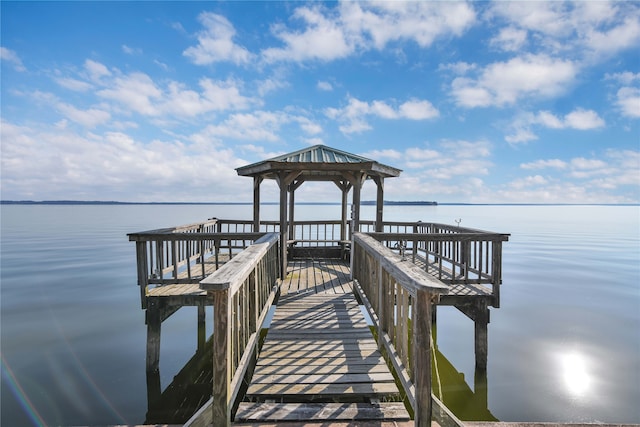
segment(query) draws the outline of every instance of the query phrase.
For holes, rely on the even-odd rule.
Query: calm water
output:
[[[504,248],[502,308],[491,310],[487,379],[474,376],[473,323],[454,309],[439,307],[437,341],[443,391],[458,389],[458,396],[472,395],[473,404],[451,401],[459,412],[510,421],[640,423],[640,207],[579,206],[418,206],[386,208],[384,219],[449,223],[461,217],[461,225],[512,234]],[[2,426],[135,424],[145,422],[147,410],[147,380],[145,372],[146,329],[136,281],[134,244],[127,241],[126,233],[199,221],[214,216],[222,218],[250,218],[251,206],[1,206],[1,346],[2,358],[1,421]],[[196,351],[196,311],[184,308],[163,323],[160,372],[161,388],[165,388]],[[302,219],[338,219],[340,206],[300,206],[295,217]],[[266,206],[265,219],[277,219],[277,206]],[[373,207],[364,207],[363,217],[373,219]]]

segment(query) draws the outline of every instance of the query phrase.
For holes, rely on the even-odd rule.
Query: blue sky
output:
[[[478,203],[640,203],[640,2],[330,2],[1,2],[1,198],[8,200],[251,201],[252,181],[235,173],[237,167],[319,143],[367,157],[404,170],[400,177],[385,182],[386,199]],[[334,184],[307,183],[296,193],[296,201],[339,201],[339,193]],[[278,201],[276,185],[271,182],[264,186],[263,200]],[[375,198],[375,184],[364,183],[363,198]]]

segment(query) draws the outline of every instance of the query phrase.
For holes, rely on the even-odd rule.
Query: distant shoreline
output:
[[[64,200],[39,201],[27,200],[0,200],[0,205],[252,205],[252,202],[132,202],[110,201],[86,201]],[[640,203],[617,204],[613,203],[481,203],[447,202],[411,201],[385,201],[384,206],[490,206],[640,206]],[[340,205],[340,202],[295,202],[299,205]],[[366,206],[375,205],[375,202],[367,201],[363,201],[361,205]],[[262,202],[261,205],[278,205],[280,202]]]

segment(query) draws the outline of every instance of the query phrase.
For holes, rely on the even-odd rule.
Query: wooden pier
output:
[[[410,420],[409,415],[402,401],[400,392],[366,321],[353,292],[353,282],[350,276],[348,264],[343,260],[335,259],[313,260],[291,260],[285,280],[281,283],[281,295],[244,399],[234,418],[239,422],[347,420]]]
[[[186,423],[191,426],[227,426],[235,422],[322,421],[403,421],[411,418],[416,426],[430,426],[432,418],[445,427],[462,425],[431,392],[432,325],[437,304],[454,306],[474,321],[476,370],[486,370],[489,308],[500,306],[502,247],[509,235],[427,222],[387,222],[382,217],[384,178],[399,176],[400,170],[351,154],[321,146],[316,146],[238,169],[238,175],[254,177],[254,218],[249,221],[212,219],[198,224],[130,234],[128,239],[135,241],[141,304],[146,309],[148,378],[156,378],[160,355],[160,333],[162,322],[183,306],[198,306],[198,346],[205,345],[205,306],[213,306],[214,333],[212,339],[213,386],[211,399]],[[294,193],[305,181],[327,181],[336,184],[343,196],[340,220],[302,221],[294,220]],[[280,221],[260,220],[260,183],[265,179],[275,179],[280,189]],[[375,222],[360,219],[360,190],[367,178],[375,182],[377,189]],[[347,221],[347,194],[353,189],[351,220]],[[269,329],[263,341],[263,328]]]

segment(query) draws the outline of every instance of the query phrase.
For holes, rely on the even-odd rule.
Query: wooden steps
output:
[[[323,420],[341,421],[361,420],[408,420],[409,416],[400,398],[400,394],[393,377],[379,351],[376,343],[353,293],[346,264],[339,260],[326,260],[331,266],[310,260],[292,265],[287,279],[294,278],[294,284],[283,282],[283,291],[263,345],[244,401],[240,405],[235,417],[236,422],[314,421]],[[300,278],[311,283],[303,287],[299,286]]]

